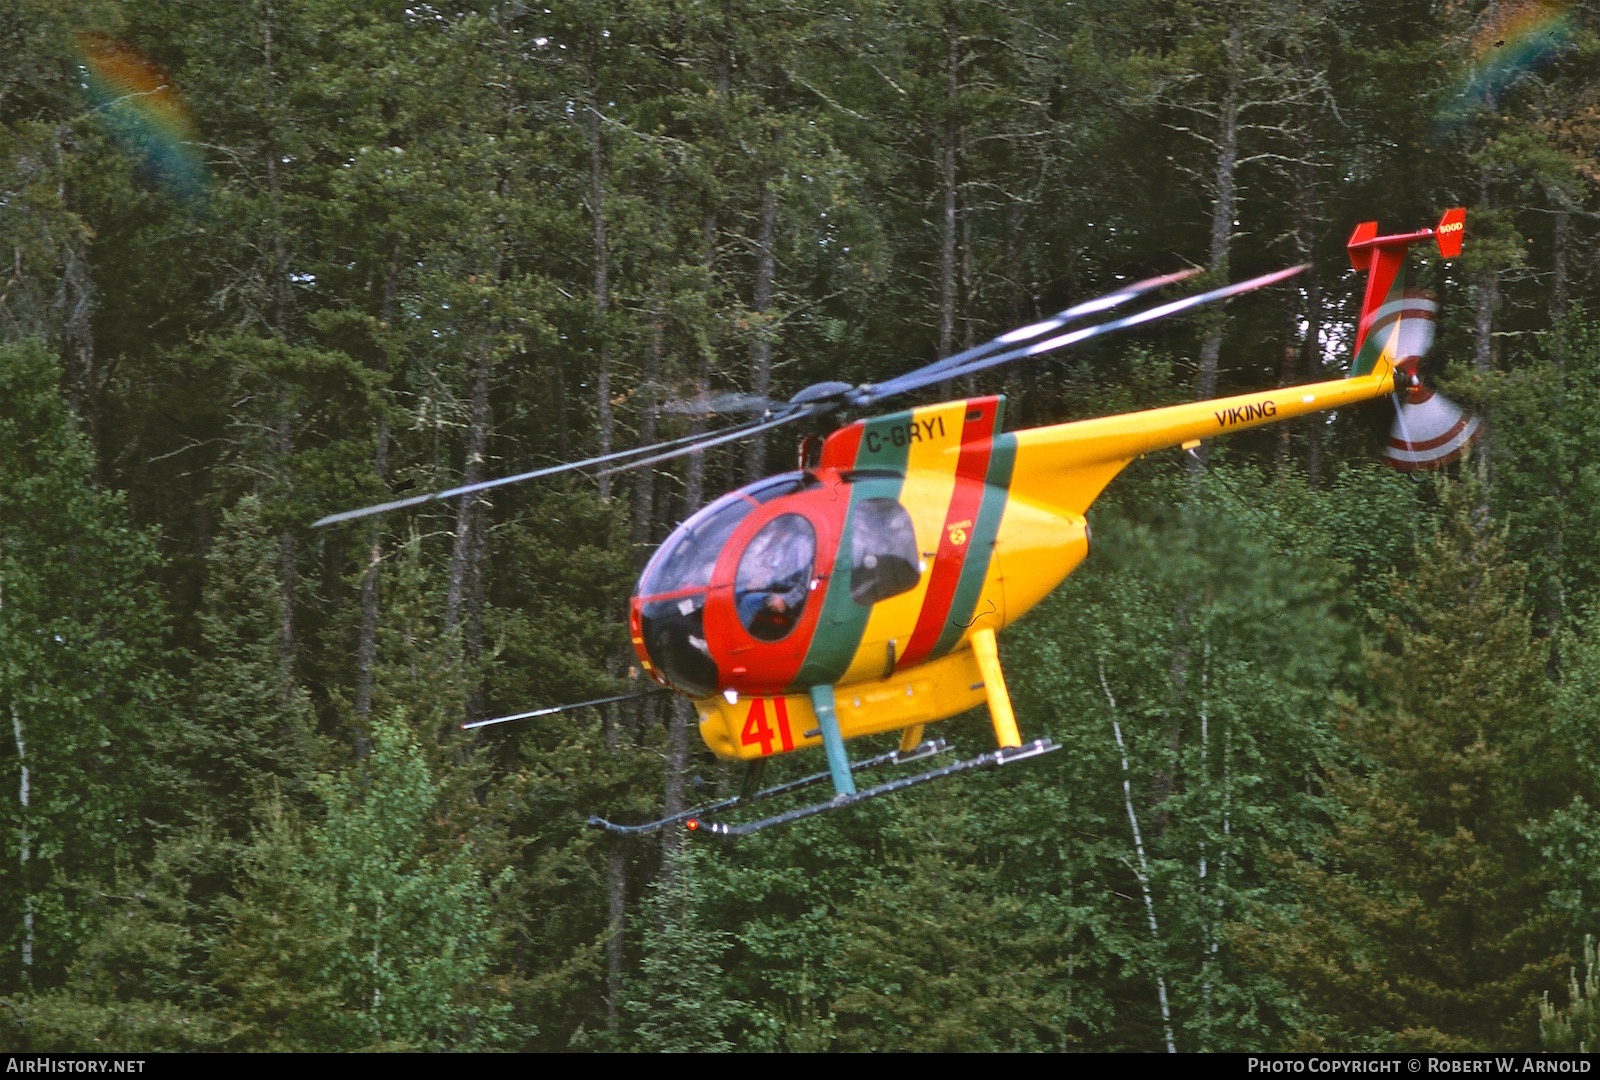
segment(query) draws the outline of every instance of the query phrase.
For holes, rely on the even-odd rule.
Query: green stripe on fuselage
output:
[[[1372,372],[1388,341],[1393,329],[1392,325],[1387,332],[1369,333],[1351,367],[1350,377],[1364,376]],[[1379,305],[1378,311],[1403,301],[1405,293],[1406,269],[1404,258],[1386,295]]]
[[[808,651],[791,687],[796,690],[837,682],[853,662],[872,609],[857,603],[850,596],[853,538],[856,508],[863,499],[899,497],[908,460],[908,444],[902,439],[896,447],[890,433],[904,430],[912,414],[908,412],[884,417],[866,423],[855,467],[872,472],[851,474],[849,491],[850,505],[828,581],[821,612]],[[870,450],[867,436],[875,433]]]
[[[904,475],[907,468],[910,443],[916,439],[915,410],[907,410],[876,418],[863,424],[862,433],[852,468],[857,471],[884,471]]]
[[[929,657],[944,656],[953,648],[972,623],[976,606],[992,559],[1001,520],[1006,506],[1016,451],[1016,438],[1013,433],[994,436],[984,493],[976,521],[970,535],[968,550],[943,629]]]

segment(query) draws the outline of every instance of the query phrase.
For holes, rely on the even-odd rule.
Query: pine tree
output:
[[[1559,925],[1542,903],[1551,873],[1526,833],[1571,791],[1570,767],[1551,751],[1551,698],[1542,645],[1532,635],[1523,591],[1524,569],[1506,559],[1504,536],[1479,509],[1480,490],[1459,484],[1444,487],[1444,513],[1436,536],[1418,545],[1413,565],[1395,580],[1394,614],[1386,622],[1384,647],[1371,655],[1372,696],[1346,713],[1346,732],[1363,754],[1359,764],[1329,770],[1325,783],[1345,809],[1317,854],[1291,863],[1302,896],[1288,923],[1251,944],[1255,959],[1279,970],[1322,1018],[1299,1030],[1299,1045],[1465,1049],[1531,1047],[1537,1040],[1532,1000],[1559,962]]]
[[[350,953],[356,929],[338,880],[316,871],[312,835],[277,793],[269,793],[259,802],[249,843],[240,850],[231,893],[221,896],[204,971],[214,1002],[214,1013],[226,1049],[277,1052],[353,1050],[370,1047],[371,1041],[359,1018],[358,1007],[336,976],[340,959]]]
[[[628,1046],[647,1052],[713,1052],[733,1049],[726,1032],[731,1021],[741,1012],[740,1005],[728,992],[721,965],[731,945],[729,932],[706,922],[700,871],[714,854],[689,847],[678,854],[674,873],[652,887],[645,914],[651,920],[643,935],[644,956],[638,979],[631,986],[627,1009],[633,1027]]]
[[[143,867],[120,866],[113,881],[91,891],[86,903],[95,911],[92,930],[81,943],[64,985],[11,1003],[19,1029],[13,1045],[31,1050],[65,1052],[214,1051],[226,1047],[227,1028],[212,1010],[218,1002],[205,958],[216,914],[206,885],[226,880],[237,851],[204,823],[166,836]]]
[[[1583,952],[1584,978],[1580,985],[1577,966],[1572,969],[1569,980],[1569,1002],[1565,1010],[1559,1010],[1550,1004],[1548,992],[1541,999],[1539,1010],[1540,1036],[1545,1050],[1555,1052],[1588,1053],[1591,1047],[1600,1045],[1600,958],[1592,936],[1585,938]]]
[[[164,607],[151,579],[159,564],[153,536],[129,527],[123,498],[92,486],[93,457],[59,393],[61,369],[37,342],[0,346],[0,710],[10,730],[0,761],[7,796],[0,805],[4,857],[0,862],[0,901],[8,959],[0,979],[7,992],[59,983],[89,927],[85,888],[113,880],[119,860],[138,860],[150,852],[155,834],[149,822],[172,822],[183,781],[169,763],[177,732],[166,705],[170,682],[164,670]]]
[[[278,573],[277,539],[263,525],[260,500],[248,495],[223,516],[222,529],[207,560],[207,582],[201,614],[202,651],[192,677],[194,723],[186,748],[194,775],[204,782],[209,813],[230,835],[244,840],[252,807],[272,790],[303,804],[309,796],[308,782],[319,760],[308,694],[285,671],[279,649],[283,596]]]

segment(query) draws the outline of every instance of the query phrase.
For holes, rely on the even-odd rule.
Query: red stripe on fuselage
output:
[[[854,470],[865,425],[858,421],[846,427],[829,434],[825,440],[818,467],[819,470],[830,468],[843,472]]]
[[[954,597],[983,498],[994,433],[996,401],[969,402],[968,416],[964,423],[954,491],[942,526],[933,569],[915,629],[897,667],[912,666],[925,659],[940,637]],[[967,521],[966,537],[959,546],[951,541],[952,524]]]

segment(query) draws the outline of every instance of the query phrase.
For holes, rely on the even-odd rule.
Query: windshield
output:
[[[805,482],[802,473],[792,473],[769,478],[723,496],[681,524],[652,558],[641,577],[637,594],[646,597],[708,586],[717,561],[727,541],[741,522],[759,505],[800,488]]]

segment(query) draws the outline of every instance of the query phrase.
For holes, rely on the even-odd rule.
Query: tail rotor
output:
[[[1393,399],[1396,415],[1385,452],[1386,461],[1395,469],[1410,473],[1439,469],[1460,458],[1481,432],[1480,421],[1425,384],[1417,373],[1420,362],[1432,345],[1438,304],[1429,294],[1407,290],[1400,301],[1382,306],[1374,330],[1389,328],[1390,338],[1386,348],[1393,356],[1397,393]]]
[[[1429,293],[1404,289],[1404,261],[1408,246],[1432,238],[1445,259],[1460,254],[1464,228],[1465,210],[1455,207],[1445,213],[1437,227],[1399,235],[1378,237],[1376,221],[1359,224],[1348,244],[1353,268],[1368,271],[1368,286],[1358,329],[1352,374],[1365,374],[1386,360],[1394,369],[1396,416],[1385,453],[1386,461],[1397,470],[1412,473],[1439,469],[1459,459],[1482,432],[1480,421],[1425,385],[1418,374],[1419,364],[1433,343],[1438,304]]]

